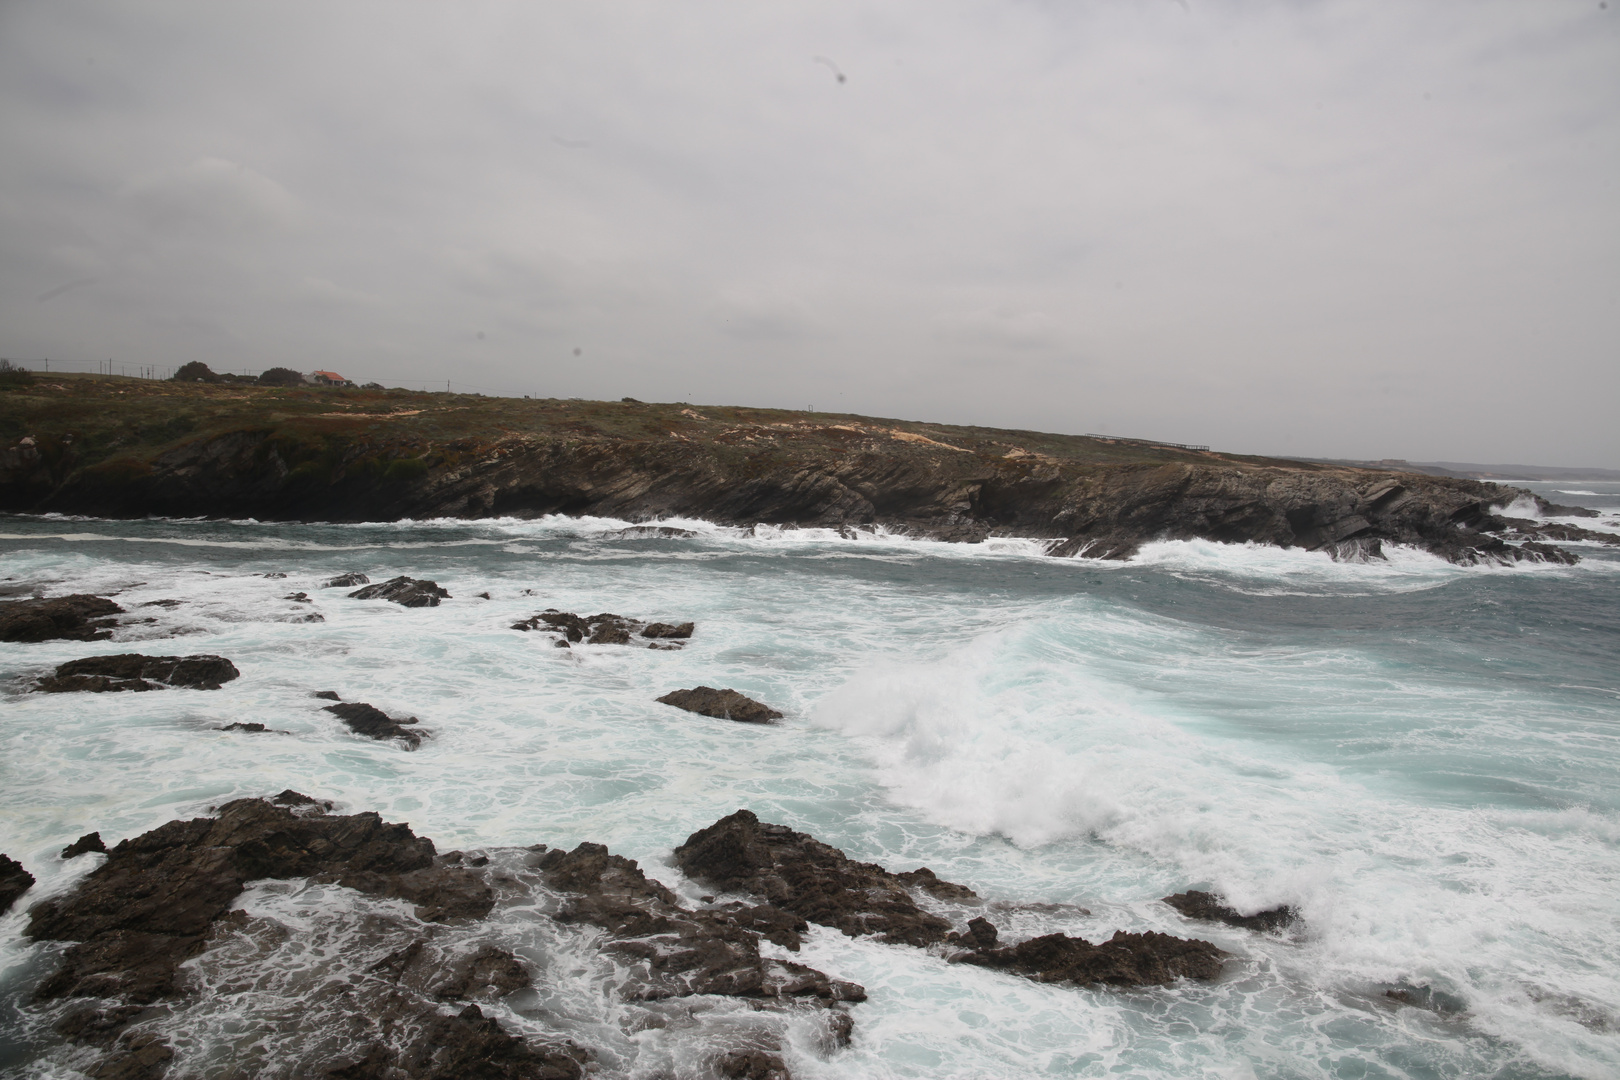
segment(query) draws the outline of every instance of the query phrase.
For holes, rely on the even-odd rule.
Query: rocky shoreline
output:
[[[853,982],[782,957],[775,949],[797,952],[813,925],[1024,978],[1112,990],[1219,979],[1227,953],[1206,941],[1157,933],[1117,933],[1101,945],[1057,933],[1005,945],[973,890],[938,878],[925,868],[900,873],[848,859],[839,849],[741,810],[691,835],[672,852],[674,867],[713,893],[693,907],[630,861],[595,843],[440,853],[431,840],[371,813],[335,814],[331,804],[288,790],[272,797],[236,799],[200,818],[173,821],[110,847],[88,834],[60,856],[101,860],[69,890],[29,905],[25,937],[57,946],[55,966],[35,982],[25,1011],[91,1077],[143,1080],[172,1075],[266,1075],[386,1078],[574,1080],[587,1074],[599,1052],[559,1031],[514,1030],[500,1003],[545,979],[546,964],[523,954],[505,911],[588,934],[580,940],[610,963],[613,995],[633,1009],[687,1001],[686,1016],[706,1039],[707,1067],[715,1077],[786,1080],[780,1023],[808,1024],[829,1059],[850,1042],[867,991]],[[263,989],[278,980],[264,937],[319,936],[324,908],[294,927],[272,926],[241,904],[245,893],[275,881],[343,890],[406,906],[393,915],[378,907],[371,929],[347,941],[341,993],[304,990],[321,1001],[281,1000]],[[251,1052],[212,1047],[205,1062],[180,1025],[203,996],[236,994],[234,1023],[246,1029],[305,1011],[308,1022],[280,1032],[275,1066],[255,1074]],[[0,859],[0,883],[13,889],[7,907],[34,882],[16,863]],[[747,1012],[705,1018],[702,1000],[738,1002]],[[211,970],[231,966],[237,989],[209,984]],[[1216,918],[1244,918],[1199,893]]]
[[[621,538],[662,538],[682,532],[655,522],[676,515],[733,526],[884,527],[922,537],[963,542],[1013,535],[1047,541],[1053,555],[1123,560],[1155,539],[1197,539],[1303,548],[1354,561],[1380,557],[1384,544],[1412,545],[1457,563],[1574,562],[1564,541],[1618,542],[1613,534],[1507,515],[1500,509],[1521,500],[1544,515],[1585,516],[1591,511],[1550,505],[1525,490],[1476,480],[1224,454],[1135,441],[740,409],[595,402],[508,402],[388,392],[308,392],[224,390],[202,386],[140,387],[186,415],[195,431],[178,439],[151,442],[147,427],[83,434],[134,405],[88,380],[55,387],[84,409],[75,432],[61,401],[41,399],[21,408],[14,427],[32,432],[0,448],[0,511],[106,516],[251,517],[261,520],[350,522],[459,517],[590,515],[654,523],[624,530]],[[433,590],[390,581],[365,593],[413,604],[437,603]]]

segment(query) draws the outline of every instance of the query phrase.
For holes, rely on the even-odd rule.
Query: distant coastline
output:
[[[51,375],[0,387],[0,511],[124,517],[162,516],[341,522],[589,514],[641,522],[682,515],[730,525],[881,526],[948,541],[977,542],[998,534],[1048,540],[1055,555],[1123,559],[1155,539],[1199,539],[1305,548],[1345,559],[1379,558],[1384,544],[1412,545],[1458,563],[1577,560],[1558,543],[1617,539],[1551,518],[1592,516],[1578,507],[1557,507],[1528,491],[1401,462],[1343,463],[1266,458],[1122,437],[1066,435],[823,413],[690,404],[501,398],[395,389],[179,382],[96,375]]]

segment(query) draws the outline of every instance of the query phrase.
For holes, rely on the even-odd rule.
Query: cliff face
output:
[[[152,446],[98,456],[85,448],[94,437],[26,417],[30,433],[0,450],[0,508],[13,511],[345,521],[586,513],[637,520],[680,515],[745,526],[760,523],[841,527],[881,524],[943,539],[973,541],[995,533],[1050,539],[1056,554],[1122,559],[1155,538],[1248,541],[1329,551],[1337,557],[1376,557],[1383,542],[1414,544],[1454,561],[1574,558],[1537,540],[1533,522],[1512,523],[1492,509],[1524,493],[1479,481],[1255,459],[1073,437],[763,412],[596,403],[536,403],[520,418],[491,403],[443,406],[430,426],[425,409],[364,413],[326,408],[334,399],[315,401],[304,414],[201,418],[215,429]]]

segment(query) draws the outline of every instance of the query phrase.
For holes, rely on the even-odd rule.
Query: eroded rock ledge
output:
[[[1224,954],[1210,944],[1157,934],[1118,934],[1099,946],[1057,933],[1004,947],[985,918],[959,919],[980,905],[973,892],[922,869],[901,873],[849,859],[835,848],[742,810],[691,836],[675,858],[697,881],[750,897],[685,908],[674,892],[601,844],[438,854],[430,840],[370,813],[333,815],[330,804],[288,790],[272,799],[236,799],[211,817],[175,821],[114,846],[72,892],[33,905],[26,933],[35,940],[71,942],[34,994],[51,1008],[57,1034],[100,1053],[91,1075],[154,1080],[173,1067],[194,1068],[164,1035],[199,1005],[197,979],[179,966],[195,956],[231,986],[271,986],[254,966],[287,941],[289,928],[236,905],[250,882],[291,878],[412,904],[418,923],[380,912],[359,917],[367,930],[344,947],[376,956],[311,999],[258,1005],[311,1018],[309,1033],[281,1031],[274,1074],[381,1080],[443,1080],[471,1076],[519,1080],[579,1080],[593,1054],[562,1035],[516,1035],[483,1010],[536,983],[535,967],[499,941],[499,927],[473,932],[500,902],[596,935],[621,1000],[649,1009],[692,997],[748,1004],[709,1033],[705,1062],[718,1076],[788,1078],[780,1030],[744,1018],[777,1015],[812,1024],[825,1054],[849,1043],[863,987],[766,951],[764,942],[795,952],[812,923],[897,944],[923,946],[944,958],[1038,979],[1118,987],[1216,977]],[[655,1022],[703,1025],[706,1008],[683,1007]],[[75,854],[103,848],[92,834],[67,849]]]

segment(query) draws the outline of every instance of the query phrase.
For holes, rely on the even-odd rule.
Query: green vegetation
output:
[[[373,476],[392,483],[412,480],[435,468],[485,458],[502,446],[547,442],[680,443],[706,445],[725,458],[765,468],[787,456],[863,453],[947,455],[961,452],[1015,471],[1041,465],[1095,466],[1176,461],[1232,461],[1262,463],[1265,459],[1185,451],[1147,442],[914,422],[854,415],[690,404],[505,398],[399,390],[166,381],[84,374],[29,376],[12,384],[0,371],[0,438],[15,440],[29,434],[42,442],[71,444],[76,470],[118,460],[121,471],[147,466],[178,445],[240,431],[269,432],[269,445],[297,478],[326,479],[338,473]]]

